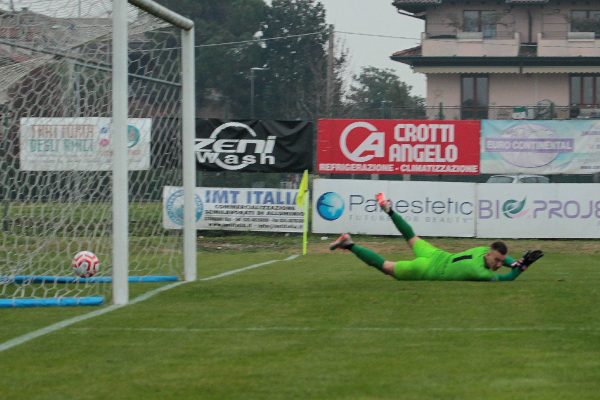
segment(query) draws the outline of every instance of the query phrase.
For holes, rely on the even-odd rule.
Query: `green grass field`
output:
[[[1,352],[0,399],[279,399],[598,399],[600,391],[600,244],[592,241],[507,241],[515,256],[527,248],[542,247],[548,254],[515,282],[499,283],[449,282],[398,282],[365,265],[348,252],[327,252],[327,242],[313,235],[307,256],[266,265],[217,279],[187,283],[140,302],[69,326]],[[226,235],[202,238],[198,259],[200,279],[266,261],[285,258],[300,251],[299,236]],[[0,309],[0,343],[97,308],[53,308],[49,309]],[[358,237],[358,241],[383,253],[389,260],[411,257],[402,239]],[[432,243],[451,251],[488,243],[479,239],[430,239]],[[132,287],[132,298],[159,285]]]

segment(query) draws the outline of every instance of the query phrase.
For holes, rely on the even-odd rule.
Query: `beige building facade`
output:
[[[414,48],[401,50],[391,55],[392,59],[410,65],[415,72],[426,74],[428,118],[465,119],[522,119],[581,118],[600,117],[600,2],[580,0],[492,0],[472,1],[450,0],[395,0],[393,4],[399,12],[426,21],[420,45]]]

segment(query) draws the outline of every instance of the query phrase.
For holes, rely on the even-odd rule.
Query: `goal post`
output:
[[[127,138],[116,134],[112,141],[113,156],[112,160],[113,174],[112,186],[113,194],[112,204],[113,216],[113,303],[118,305],[128,303],[129,297],[129,288],[127,280],[129,272],[129,241],[128,223],[129,219],[128,210],[129,203],[128,166]],[[113,107],[113,128],[115,132],[122,132],[127,131],[128,119],[128,88],[129,84],[128,73],[128,40],[127,17],[127,0],[113,0],[113,67],[112,71],[113,85],[112,99]]]
[[[194,217],[196,174],[194,154],[195,125],[194,28],[193,22],[150,0],[64,0],[60,2],[29,0],[15,5],[27,4],[27,9],[0,5],[0,174],[0,307],[14,306],[83,305],[97,304],[99,299],[121,305],[129,302],[131,282],[149,282],[196,279],[196,230]],[[85,278],[74,276],[70,259],[80,250],[90,250],[100,258],[100,267],[96,276]],[[162,189],[167,186],[182,186],[181,194],[171,211],[181,216],[183,230],[166,229],[163,222],[165,206]]]
[[[193,216],[195,212],[194,192],[196,181],[194,156],[193,152],[195,132],[194,26],[193,22],[150,0],[129,0],[129,3],[147,12],[172,24],[181,30],[182,98],[182,145],[184,204],[184,215]],[[128,216],[127,141],[123,135],[118,142],[114,140],[113,171],[113,224],[114,228],[113,245],[113,304],[124,304],[128,303]],[[113,0],[113,126],[116,131],[127,131],[128,60],[127,7],[127,0]],[[184,218],[183,230],[184,280],[191,281],[196,279],[196,257],[195,220],[191,218]]]

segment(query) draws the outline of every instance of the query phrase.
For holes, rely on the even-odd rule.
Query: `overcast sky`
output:
[[[349,51],[351,59],[350,64],[352,73],[359,73],[361,67],[370,65],[380,68],[389,68],[394,70],[398,75],[400,79],[413,87],[412,94],[425,97],[425,78],[423,74],[416,74],[406,65],[390,60],[390,56],[396,51],[416,46],[420,40],[420,34],[424,29],[424,24],[421,20],[398,14],[395,7],[391,5],[392,0],[319,0],[326,7],[328,23],[334,24],[336,31],[352,32],[373,35],[394,36],[395,38],[356,35],[337,33],[337,37],[342,40]]]
[[[319,0],[326,8],[328,23],[334,24],[336,31],[356,33],[337,33],[337,42],[345,46],[349,51],[350,61],[348,74],[359,74],[362,67],[371,65],[380,68],[389,68],[395,71],[401,80],[413,87],[412,94],[425,97],[425,78],[423,74],[414,74],[407,65],[390,60],[390,56],[396,51],[416,46],[419,42],[420,34],[424,28],[421,20],[398,14],[395,7],[391,6],[392,0]],[[111,7],[111,0],[0,0],[0,7],[6,9],[13,7],[18,10],[22,7],[28,7],[34,11],[42,12],[54,16],[85,16],[106,15]],[[346,81],[350,81],[351,75]]]
[[[13,9],[18,11],[25,7],[32,11],[41,13],[53,17],[76,17],[78,16],[85,17],[106,16],[112,7],[112,0],[0,0],[0,8],[7,10]]]

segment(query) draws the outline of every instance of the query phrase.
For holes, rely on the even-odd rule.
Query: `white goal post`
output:
[[[138,294],[146,289],[130,288],[130,282],[196,281],[196,171],[194,154],[195,126],[194,23],[151,0],[14,0],[0,4],[0,307],[94,305],[109,301],[117,305],[128,304],[131,290]],[[72,268],[71,259],[81,250],[92,251],[99,259],[98,271],[93,277]],[[183,230],[166,229],[163,223],[166,214],[179,216]],[[168,203],[164,198],[164,187],[183,187]]]
[[[194,195],[196,182],[194,153],[195,125],[195,105],[194,46],[194,26],[193,22],[150,0],[129,0],[130,3],[157,17],[162,19],[181,29],[182,99],[182,131],[184,215],[191,216],[196,214]],[[113,304],[126,304],[129,298],[128,289],[128,214],[127,144],[125,136],[117,136],[120,142],[114,141],[113,175]],[[113,0],[113,126],[116,131],[127,131],[128,89],[128,67],[127,0]],[[184,218],[183,234],[184,270],[185,280],[192,281],[196,279],[196,235],[195,220],[191,218]]]

